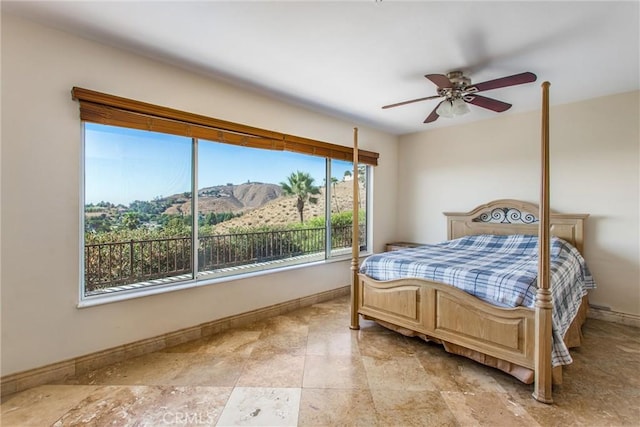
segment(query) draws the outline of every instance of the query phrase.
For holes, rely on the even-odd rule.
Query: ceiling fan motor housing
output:
[[[453,88],[462,89],[471,84],[471,80],[469,78],[464,76],[462,71],[453,71],[448,73],[447,74],[447,78],[451,81]]]
[[[454,100],[463,98],[464,93],[467,86],[470,85],[471,81],[469,78],[464,76],[462,71],[454,71],[447,73],[447,77],[451,83],[451,87],[438,88],[437,93],[441,96],[445,97],[450,102]]]

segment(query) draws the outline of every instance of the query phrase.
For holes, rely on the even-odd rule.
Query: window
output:
[[[110,295],[123,295],[143,290],[188,285],[213,279],[297,264],[319,261],[350,254],[353,211],[353,149],[346,147],[224,121],[79,88],[73,88],[72,95],[79,103],[84,132],[84,188],[82,299],[89,300]],[[358,181],[360,249],[367,249],[367,209],[370,166],[377,164],[378,153],[359,149]]]
[[[84,295],[89,296],[148,285],[193,279],[192,258],[192,228],[190,211],[184,208],[192,203],[192,141],[188,138],[150,132],[86,123],[84,130],[84,176]]]
[[[243,147],[202,140],[198,140],[198,214],[199,218],[198,239],[199,243],[198,270],[200,278],[226,276],[325,259],[326,220],[325,215],[325,182],[326,159],[302,154]]]
[[[354,188],[353,177],[353,163],[332,159],[330,163],[331,167],[330,172],[326,175],[331,176],[331,184],[329,190],[331,208],[329,213],[331,225],[329,229],[331,239],[331,245],[329,249],[332,256],[350,254],[352,249],[353,201]],[[358,200],[359,232],[360,250],[366,250],[367,240],[367,208],[368,168],[364,165],[360,165],[358,175],[358,189],[357,194]]]

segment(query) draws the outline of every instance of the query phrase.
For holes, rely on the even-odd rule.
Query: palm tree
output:
[[[299,213],[301,223],[304,223],[303,211],[305,204],[307,201],[312,204],[316,204],[319,198],[311,196],[320,194],[320,188],[314,185],[314,179],[308,173],[297,171],[291,174],[287,179],[288,182],[281,182],[280,184],[285,195],[292,195],[297,197],[297,202],[296,206]]]

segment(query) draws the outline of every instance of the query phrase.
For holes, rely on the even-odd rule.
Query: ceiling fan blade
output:
[[[439,88],[451,88],[452,84],[448,77],[444,75],[440,74],[428,74],[424,76],[431,81]]]
[[[432,96],[421,98],[405,101],[393,104],[383,106],[382,109],[392,108],[395,107],[412,103],[422,101],[433,99],[442,97],[439,95],[434,95],[436,96]]]
[[[436,111],[442,102],[446,102],[443,100],[436,106],[430,114],[424,121],[423,123],[430,123],[436,121],[439,117],[439,116]]]
[[[526,72],[518,74],[500,78],[472,85],[465,88],[465,91],[471,93],[495,89],[510,86],[533,82],[537,79],[536,75],[530,72]]]
[[[497,112],[503,112],[509,109],[512,105],[495,99],[482,96],[473,94],[475,95],[467,95],[463,97],[463,100],[468,103]]]

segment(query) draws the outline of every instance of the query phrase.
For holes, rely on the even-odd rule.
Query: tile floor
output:
[[[574,363],[565,370],[564,385],[555,388],[554,405],[541,404],[531,398],[532,388],[501,372],[445,352],[440,346],[401,336],[365,320],[360,331],[349,331],[349,304],[346,296],[216,335],[99,369],[60,383],[41,386],[3,398],[1,409],[1,426],[71,426],[75,425],[116,426],[428,426],[636,426],[640,424],[640,329],[593,319],[586,320],[584,346],[573,351]]]

